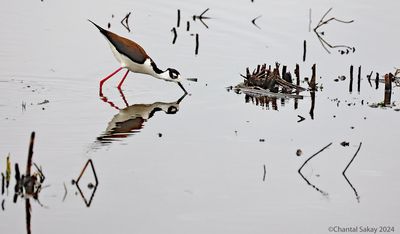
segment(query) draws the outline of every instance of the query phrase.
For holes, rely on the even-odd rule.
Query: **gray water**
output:
[[[375,89],[375,73],[379,71],[379,78],[399,67],[398,25],[400,21],[398,1],[289,1],[124,1],[43,1],[3,1],[0,10],[0,170],[5,173],[8,152],[12,163],[25,167],[30,133],[36,131],[33,161],[41,166],[46,177],[38,201],[31,198],[31,233],[329,233],[329,227],[392,227],[399,233],[400,201],[398,142],[399,137],[398,116],[399,88],[393,85],[390,107],[370,107],[384,101],[384,84]],[[273,100],[267,106],[245,101],[245,96],[225,89],[244,81],[240,75],[260,64],[285,64],[292,73],[298,62],[302,79],[311,76],[311,66],[316,63],[319,90],[315,93],[314,114],[310,116],[311,94],[303,91],[295,109],[295,99]],[[157,80],[145,75],[130,73],[122,88],[125,101],[116,87],[123,72],[104,83],[103,93],[108,102],[104,102],[98,95],[98,81],[119,67],[106,41],[86,19],[91,19],[105,28],[110,23],[110,30],[140,43],[161,68],[174,67],[185,77],[198,77],[199,83],[183,83],[190,94],[178,102],[183,93],[177,85]],[[0,233],[27,233],[24,198],[13,204],[14,181],[0,198],[4,206],[0,211]],[[355,20],[348,24],[332,21],[319,29],[330,44],[354,46],[356,51],[343,56],[335,49],[325,50],[313,30],[325,12],[332,7],[327,19]],[[77,178],[88,159],[93,161],[99,182],[96,190],[86,187],[95,180],[89,169],[79,184],[87,200],[96,191],[88,208],[72,181]],[[135,128],[126,133],[111,132],[120,111],[109,103],[121,109],[128,106]],[[177,26],[177,8],[182,13],[176,43],[172,45],[173,35],[171,29]],[[330,143],[329,147],[310,160],[301,171],[310,184],[297,172],[307,159]],[[199,20],[193,21],[191,16],[200,14],[208,8],[206,27]],[[159,110],[149,117],[152,108],[173,106],[175,111],[169,114]],[[354,65],[353,91],[349,92],[349,66]],[[120,22],[128,12],[132,12],[129,18],[130,33]],[[346,172],[348,182],[342,174],[362,142],[360,150]],[[358,66],[362,66],[360,88],[358,92],[357,77]],[[195,35],[199,33],[199,51],[195,56]],[[307,43],[306,62],[302,60],[304,39]],[[367,76],[373,70],[373,85],[368,84]],[[186,32],[186,21],[190,21],[190,31]],[[335,82],[343,74],[347,80]],[[295,156],[298,149],[302,151],[302,156]],[[256,21],[257,27],[250,22],[261,15]],[[339,143],[350,142],[346,148]],[[306,119],[300,123],[298,115]]]

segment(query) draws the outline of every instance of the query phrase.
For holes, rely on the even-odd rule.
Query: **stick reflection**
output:
[[[330,143],[324,147],[316,153],[309,157],[298,170],[298,172],[302,178],[306,181],[306,183],[317,191],[321,193],[323,196],[327,197],[329,194],[326,192],[322,190],[313,184],[303,175],[301,171],[302,169],[310,160],[323,151],[327,148],[333,144],[331,143]]]
[[[349,162],[346,167],[343,171],[342,174],[347,182],[349,184],[353,191],[356,197],[358,204],[360,201],[360,197],[357,191],[346,175],[346,172],[349,167],[352,163],[360,150],[362,145],[362,143],[361,141],[357,150],[352,158]]]
[[[89,159],[84,166],[79,176],[75,182],[74,182],[84,202],[87,207],[90,207],[97,189],[99,183],[95,168],[92,160],[90,159]],[[79,182],[82,177],[86,171],[86,170],[89,164],[90,165],[92,170],[93,175],[95,180],[95,184],[93,185],[91,182],[88,186],[90,190],[91,187],[93,190],[91,194],[90,199],[88,200],[81,189],[79,185]]]

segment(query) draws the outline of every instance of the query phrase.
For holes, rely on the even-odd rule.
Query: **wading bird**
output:
[[[106,38],[110,45],[112,51],[115,57],[121,65],[118,69],[100,81],[100,95],[102,92],[102,87],[105,81],[107,80],[124,68],[128,69],[119,83],[118,89],[120,89],[127,76],[129,71],[137,73],[147,74],[159,79],[172,82],[176,82],[185,93],[187,93],[181,82],[183,79],[178,71],[172,68],[168,68],[164,71],[159,69],[155,63],[151,58],[140,45],[133,41],[123,37],[104,29],[93,22],[89,20],[93,25],[97,27],[102,35]],[[193,81],[197,81],[197,78],[186,78],[186,80]]]

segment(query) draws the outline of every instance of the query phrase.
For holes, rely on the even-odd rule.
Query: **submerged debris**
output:
[[[378,89],[379,87],[379,83],[383,83],[385,84],[384,93],[384,100],[380,102],[376,103],[369,103],[368,105],[372,108],[380,108],[384,109],[389,108],[396,108],[393,110],[398,111],[397,105],[395,101],[392,101],[392,92],[393,86],[399,87],[400,85],[400,78],[399,73],[400,75],[400,69],[396,69],[396,70],[393,75],[391,72],[384,75],[384,79],[379,79],[379,73],[376,73],[376,77],[375,81],[376,87],[374,88]]]
[[[36,164],[32,162],[33,152],[33,148],[35,137],[35,132],[32,132],[29,147],[27,163],[26,168],[26,173],[21,175],[20,174],[19,167],[17,163],[15,165],[15,176],[16,182],[15,189],[14,202],[19,196],[23,197],[30,196],[37,200],[42,187],[42,183],[44,182],[45,178],[41,167],[37,166]],[[37,169],[32,174],[32,164]]]
[[[267,64],[259,65],[251,74],[248,67],[246,70],[246,75],[240,75],[245,79],[243,83],[241,83],[234,87],[235,91],[238,92],[242,91],[247,94],[254,96],[270,96],[286,98],[303,98],[298,93],[307,89],[299,86],[292,83],[292,76],[290,72],[286,72],[286,66],[283,66],[282,73],[282,77],[279,70],[280,63],[276,63],[273,70],[270,65],[267,69]]]

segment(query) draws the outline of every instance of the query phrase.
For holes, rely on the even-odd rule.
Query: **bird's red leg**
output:
[[[100,95],[102,92],[102,87],[105,81],[112,77],[113,76],[120,71],[123,67],[121,67],[119,68],[115,71],[106,77],[101,80],[100,83]]]
[[[129,72],[129,71],[128,69],[120,82],[118,86],[118,89],[121,89],[121,87]]]

